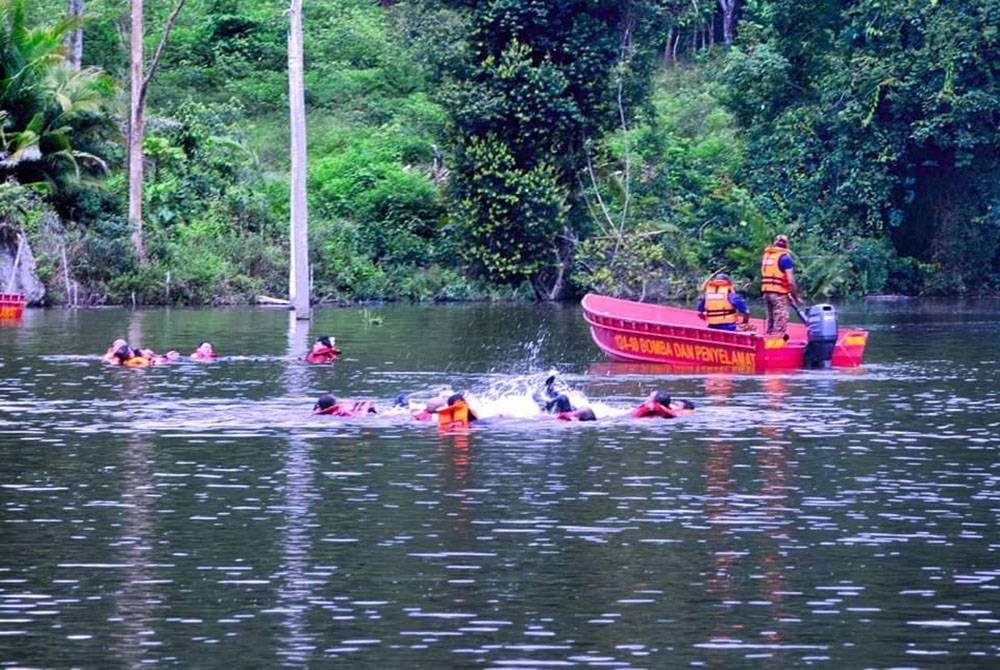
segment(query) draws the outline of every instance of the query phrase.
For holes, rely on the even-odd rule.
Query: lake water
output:
[[[608,364],[590,340],[577,306],[407,306],[318,310],[312,322],[296,322],[281,310],[29,310],[20,324],[0,326],[0,667],[397,667],[401,668],[670,667],[997,667],[1000,663],[1000,374],[1000,302],[842,306],[839,321],[871,330],[864,369],[802,372],[769,376],[673,375]],[[385,408],[404,391],[415,404],[446,387],[468,391],[491,418],[467,431],[443,432],[398,410],[365,420],[312,416],[318,394],[372,399]],[[100,364],[99,356],[117,336],[159,350],[189,351],[211,339],[222,360],[128,370]],[[562,422],[537,416],[528,395],[550,369],[599,411],[597,423]],[[695,414],[674,420],[634,420],[626,414],[657,386],[696,403]],[[345,355],[331,367],[299,361],[317,334],[334,334]]]

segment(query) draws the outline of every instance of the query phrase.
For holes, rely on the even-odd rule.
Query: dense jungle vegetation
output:
[[[304,9],[309,151],[308,180],[310,248],[314,300],[454,300],[512,297],[568,300],[590,290],[643,299],[689,298],[712,271],[728,271],[747,294],[756,294],[760,251],[777,231],[789,234],[804,294],[816,297],[890,293],[947,295],[997,293],[1000,281],[1000,0],[801,2],[789,0],[718,0],[718,4],[659,0],[308,0]],[[0,0],[0,242],[23,229],[31,243],[49,303],[62,303],[78,288],[82,301],[198,304],[245,301],[258,294],[287,295],[289,232],[287,3],[276,0],[186,0],[148,88],[143,225],[145,258],[133,248],[127,209],[126,137],[128,132],[130,3],[126,0],[74,0],[83,7],[81,62],[67,46],[77,33],[65,0]],[[146,59],[154,52],[176,0],[145,4]]]

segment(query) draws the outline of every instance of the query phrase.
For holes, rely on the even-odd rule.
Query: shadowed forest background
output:
[[[917,295],[997,294],[1000,276],[1000,0],[963,2],[730,0],[702,4],[672,0],[382,0],[308,0],[304,8],[310,246],[314,300],[572,299],[587,291],[651,300],[688,299],[711,272],[725,270],[746,294],[756,295],[760,251],[777,231],[789,234],[802,293],[815,297],[851,297],[877,293]],[[143,214],[144,258],[136,253],[128,221],[129,1],[83,0],[80,34],[64,0],[0,0],[0,246],[11,248],[22,231],[31,245],[48,304],[65,303],[70,292],[86,303],[215,304],[247,302],[260,294],[287,295],[289,203],[287,6],[278,0],[189,0],[182,6],[147,94]],[[152,56],[174,2],[145,3],[146,57]],[[70,46],[82,34],[82,58],[76,64]]]

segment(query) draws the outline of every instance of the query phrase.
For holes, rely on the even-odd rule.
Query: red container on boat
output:
[[[694,310],[625,300],[588,293],[582,300],[584,315],[595,343],[615,361],[665,364],[678,371],[760,373],[804,367],[808,333],[807,326],[789,322],[786,332],[789,338],[765,336],[763,320],[750,319],[758,332],[744,332],[709,329]],[[839,328],[830,361],[832,367],[856,367],[861,364],[868,333],[859,329]]]
[[[17,293],[0,293],[0,320],[18,320],[22,318],[25,301],[25,295]]]

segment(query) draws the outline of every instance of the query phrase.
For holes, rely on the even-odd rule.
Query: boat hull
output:
[[[14,293],[0,293],[0,320],[18,320],[22,318],[25,301],[25,295]]]
[[[759,320],[751,320],[758,332],[734,332],[708,328],[694,310],[629,301],[589,293],[582,301],[583,312],[593,339],[599,348],[614,360],[627,362],[665,364],[678,371],[759,373],[803,367],[808,334],[805,325],[789,323],[786,338],[762,336],[764,323]],[[843,328],[839,332],[831,361],[833,367],[856,367],[861,364],[867,339],[867,331]]]

